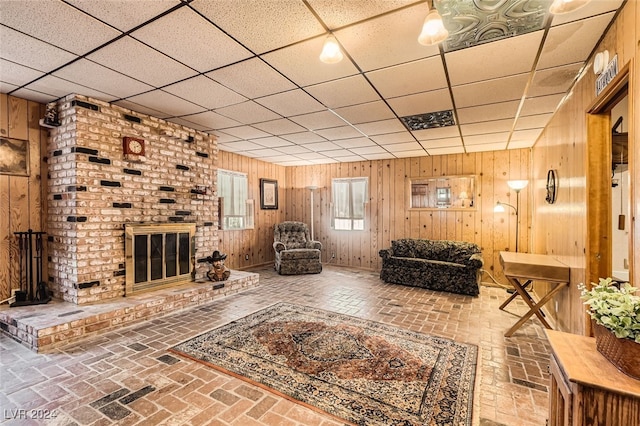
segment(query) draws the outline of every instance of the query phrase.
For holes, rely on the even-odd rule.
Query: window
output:
[[[248,199],[248,181],[247,174],[223,170],[218,170],[218,182],[217,182],[219,198],[220,227],[224,230],[231,230],[252,229],[254,226],[254,216],[253,200]]]
[[[365,208],[365,204],[368,200],[368,178],[360,177],[358,178],[350,178],[332,179],[332,195],[333,199],[332,218],[332,228],[336,230],[364,230]]]

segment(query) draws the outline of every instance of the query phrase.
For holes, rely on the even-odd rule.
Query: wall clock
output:
[[[550,204],[555,203],[557,196],[557,175],[555,170],[550,169],[547,174],[546,191],[547,189],[546,202]]]
[[[131,154],[135,155],[144,156],[145,154],[145,140],[143,139],[131,137],[123,137],[123,153],[127,155]]]

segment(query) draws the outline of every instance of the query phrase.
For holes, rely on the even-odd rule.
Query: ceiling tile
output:
[[[277,147],[292,146],[292,143],[284,139],[278,137],[272,136],[261,138],[254,138],[250,140],[253,142],[264,147],[274,148]]]
[[[9,61],[0,58],[0,78],[3,82],[18,86],[23,85],[44,75],[44,73],[40,71]]]
[[[449,73],[451,84],[455,86],[512,75],[526,73],[531,71],[541,39],[544,31],[538,31],[522,35],[451,52],[445,54],[445,59]]]
[[[171,116],[190,115],[205,111],[203,107],[177,97],[162,90],[153,90],[155,91],[148,92],[127,98],[127,99],[133,102],[142,104],[155,109]]]
[[[582,20],[589,17],[599,15],[617,10],[622,4],[624,0],[598,0],[594,1],[591,1],[571,13],[557,15],[553,16],[552,25],[555,26],[578,20]]]
[[[433,148],[453,147],[462,146],[462,139],[459,137],[451,137],[449,138],[445,138],[433,140],[421,141],[421,145],[430,152]]]
[[[277,151],[273,149],[263,148],[264,149],[260,149],[248,151],[244,151],[243,154],[244,155],[254,158],[275,157],[283,157],[281,152]]]
[[[57,68],[77,58],[77,56],[63,50],[11,29],[0,25],[0,53],[1,58],[18,64],[44,72]]]
[[[603,15],[586,19],[581,21],[553,27],[550,30],[539,60],[537,68],[542,69],[568,64],[585,61],[606,27],[613,17],[613,13]]]
[[[373,141],[381,145],[393,144],[410,142],[414,142],[416,140],[411,133],[403,129],[403,131],[399,132],[379,135],[375,135],[370,137]]]
[[[323,154],[329,157],[334,158],[344,157],[353,156],[353,154],[351,151],[344,149],[339,149],[335,150],[323,151]]]
[[[294,143],[301,144],[311,143],[315,142],[324,141],[325,139],[321,136],[313,132],[303,132],[299,133],[283,135],[282,136],[283,139],[288,140]]]
[[[242,139],[255,139],[272,136],[267,133],[261,131],[251,126],[238,126],[240,127],[227,128],[222,132]]]
[[[299,145],[290,145],[288,146],[278,147],[277,150],[278,151],[285,154],[295,155],[296,154],[311,152],[312,151],[303,146]]]
[[[557,94],[555,95],[551,95],[539,97],[530,98],[526,98],[519,116],[523,116],[536,115],[546,113],[553,113],[564,96],[564,94]]]
[[[385,152],[383,153],[362,154],[362,157],[367,160],[373,161],[374,160],[379,160],[390,159],[395,158],[395,156],[389,153]]]
[[[544,128],[551,118],[553,114],[548,112],[547,114],[543,114],[520,117],[519,118],[516,123],[515,130],[523,130],[535,128]]]
[[[8,83],[1,80],[0,81],[0,93],[8,93],[19,88],[19,86]],[[47,95],[45,96],[49,96],[51,95]]]
[[[170,114],[156,110],[147,106],[136,103],[127,99],[123,100],[114,101],[113,104],[126,108],[132,111],[138,112],[144,114],[163,119],[170,117]]]
[[[77,84],[73,82],[49,75],[29,84],[25,88],[43,93],[45,93],[59,97],[63,97],[75,93],[79,93],[107,102],[117,99],[117,97]]]
[[[243,102],[249,100],[241,95],[202,75],[195,77],[164,87],[163,90],[202,106],[208,109],[213,109]]]
[[[340,147],[332,142],[324,141],[325,142],[312,143],[304,145],[306,149],[307,148],[311,150],[316,152],[323,151],[339,150]]]
[[[260,98],[255,100],[260,104],[281,115],[286,116],[309,113],[324,110],[325,107],[302,90],[301,89],[297,89]]]
[[[511,141],[507,147],[507,149],[516,149],[529,148],[533,146],[534,145],[534,141],[528,140],[525,140],[521,141]]]
[[[289,118],[293,121],[307,129],[312,130],[342,126],[346,123],[341,118],[329,111],[322,111],[319,112],[291,117]]]
[[[166,120],[169,121],[173,123],[179,124],[188,128],[205,132],[211,130],[211,126],[206,126],[187,120],[183,118],[175,117],[173,117]]]
[[[423,149],[418,149],[420,150],[415,150],[403,151],[393,152],[393,155],[398,158],[403,158],[420,157],[424,156],[428,153]]]
[[[459,129],[455,126],[450,126],[448,127],[434,128],[416,131],[413,131],[412,134],[420,141],[438,139],[454,137],[460,136]]]
[[[260,105],[253,101],[249,101],[217,109],[215,112],[232,119],[248,124],[252,124],[265,121],[269,121],[281,118],[281,116]]]
[[[545,69],[536,72],[530,88],[527,93],[527,96],[532,97],[543,96],[553,94],[563,94],[567,92],[576,79],[579,72],[583,68],[583,63],[576,63],[568,65]]]
[[[265,122],[254,124],[254,128],[255,127],[268,133],[275,135],[283,135],[302,132],[306,129],[302,127],[288,119],[281,119]]]
[[[61,1],[3,1],[0,17],[0,23],[41,40],[45,40],[52,45],[73,53],[77,55],[82,55],[122,34],[113,28]]]
[[[315,10],[322,20],[331,30],[378,15],[412,3],[415,0],[367,0],[366,2],[356,1],[332,0],[309,0],[309,4]]]
[[[417,39],[428,11],[426,2],[415,6],[393,12],[365,22],[336,31],[335,35],[337,39],[345,48],[353,59],[364,72],[369,71],[428,57],[438,55],[438,46],[423,46],[418,43]]]
[[[214,131],[213,133],[217,140],[218,144],[224,144],[232,142],[236,142],[239,141],[237,137],[220,132]]]
[[[350,150],[355,153],[359,155],[363,155],[380,154],[385,154],[389,152],[385,150],[385,149],[379,146],[375,145],[371,146],[358,148],[351,148]]]
[[[195,75],[194,71],[189,68],[129,37],[125,37],[87,56],[88,59],[132,77],[158,87]]]
[[[214,112],[206,111],[201,113],[190,115],[186,115],[182,117],[185,119],[194,122],[209,129],[223,129],[231,127],[236,127],[241,125],[241,123],[223,116]]]
[[[543,128],[537,128],[531,129],[514,131],[511,139],[510,143],[521,141],[527,141],[533,144],[542,132]]]
[[[364,160],[365,159],[361,156],[357,155],[352,155],[350,156],[345,156],[335,157],[338,161],[342,163],[351,162],[355,162]]]
[[[479,123],[470,124],[462,125],[460,126],[463,136],[477,135],[482,134],[491,133],[506,132],[510,132],[514,124],[514,119],[505,119],[503,120],[487,121]]]
[[[310,153],[305,153],[297,154],[296,157],[306,160],[311,160],[326,159],[327,157],[319,153],[315,152],[308,152]]]
[[[506,143],[502,142],[497,143],[484,144],[470,145],[466,145],[466,152],[477,152],[494,151],[498,151],[506,149]]]
[[[364,136],[354,128],[350,126],[342,126],[340,127],[331,128],[325,129],[320,129],[316,131],[320,135],[331,141],[335,141],[341,139],[356,138],[354,137]]]
[[[377,101],[368,103],[346,107],[335,109],[334,112],[345,119],[348,122],[352,124],[357,124],[393,118],[396,116],[391,109],[382,101]]]
[[[306,87],[306,91],[321,102],[327,107],[332,108],[336,108],[380,100],[380,97],[366,80],[364,77],[357,75],[312,86]]]
[[[249,98],[256,98],[287,91],[297,88],[288,79],[259,58],[253,58],[208,73],[207,76],[235,91]]]
[[[260,56],[274,68],[285,75],[295,83],[302,87],[327,81],[341,78],[359,73],[357,69],[347,58],[335,64],[327,64],[320,61],[319,56],[327,36],[324,35]]]
[[[387,101],[396,113],[400,117],[418,114],[442,111],[451,109],[453,105],[448,89],[443,89],[426,92],[390,99]]]
[[[232,152],[241,152],[250,150],[261,149],[262,147],[252,142],[247,141],[243,141],[231,142],[220,143],[219,145],[220,149],[226,150]]]
[[[137,39],[175,59],[180,62],[201,72],[205,72],[252,56],[252,53],[203,18],[188,7],[183,7],[170,14],[166,15],[135,31],[130,34],[133,38]],[[197,34],[198,42],[194,42],[194,34]]]
[[[452,87],[455,102],[457,107],[461,108],[473,106],[484,105],[514,100],[521,98],[529,78],[529,74],[522,74],[459,86]]]
[[[395,153],[405,151],[414,151],[419,150],[424,151],[419,143],[415,141],[410,142],[395,144],[390,144],[384,145],[384,148],[390,152]]]
[[[44,104],[57,100],[57,96],[43,93],[27,89],[18,89],[11,93],[14,96],[30,100]],[[4,84],[3,87],[4,90]]]
[[[343,148],[348,149],[363,147],[369,146],[373,146],[376,144],[369,139],[364,137],[356,138],[338,140],[334,141],[335,144]]]
[[[304,3],[297,0],[284,0],[259,2],[247,1],[219,1],[195,0],[189,5],[214,22],[219,23],[221,29],[257,54],[259,54],[324,33],[324,29]]]
[[[107,23],[117,28],[121,31],[125,32],[134,28],[177,5],[184,4],[179,0],[109,0],[108,2],[98,1],[74,0],[66,0],[66,2]]]
[[[81,59],[61,69],[56,71],[53,75],[88,87],[92,87],[105,93],[113,95],[119,98],[124,98],[154,89],[153,87],[142,82],[85,59]]]
[[[458,118],[460,124],[466,124],[482,122],[495,119],[514,118],[516,114],[521,100],[515,100],[506,102],[463,108],[458,108]]]
[[[481,144],[498,143],[506,143],[509,137],[509,132],[503,132],[501,133],[485,134],[479,135],[465,136],[464,139],[465,146]]]
[[[363,123],[356,126],[361,132],[368,136],[385,134],[401,132],[406,129],[404,125],[399,120],[394,118],[389,120],[380,121],[368,123]]]
[[[367,73],[365,74],[383,97],[388,98],[398,97],[420,92],[427,92],[447,87],[447,81],[440,55],[429,58],[395,66],[385,68]]]

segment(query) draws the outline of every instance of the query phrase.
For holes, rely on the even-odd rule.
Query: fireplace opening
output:
[[[125,224],[125,260],[126,294],[156,289],[191,281],[191,273],[195,263],[195,224],[182,224]]]

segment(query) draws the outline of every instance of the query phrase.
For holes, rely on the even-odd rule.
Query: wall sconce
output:
[[[519,225],[520,195],[520,191],[525,188],[528,184],[528,180],[511,180],[507,182],[508,186],[516,192],[516,200],[517,198],[516,206],[498,201],[497,202],[494,208],[494,212],[501,213],[505,212],[504,205],[514,209],[516,217],[516,238],[515,251],[518,252],[519,234]]]
[[[333,35],[329,35],[326,39],[324,43],[322,51],[319,57],[322,62],[329,64],[334,64],[339,62],[343,59],[343,55],[340,49],[340,47],[336,39]]]
[[[554,0],[549,9],[549,12],[553,14],[563,14],[572,12],[582,7],[591,1],[589,0]]]
[[[431,0],[430,3],[429,12],[424,22],[421,33],[418,38],[418,42],[422,45],[428,46],[435,45],[446,40],[449,34],[443,23],[442,18],[436,9],[433,4],[433,0]]]

